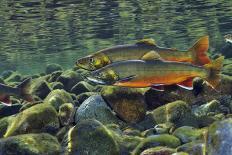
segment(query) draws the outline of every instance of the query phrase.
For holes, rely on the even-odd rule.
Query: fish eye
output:
[[[93,63],[95,61],[93,60],[95,59],[91,58],[89,59],[90,63]]]

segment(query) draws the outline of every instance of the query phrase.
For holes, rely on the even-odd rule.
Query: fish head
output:
[[[109,58],[104,54],[102,53],[97,53],[95,54],[86,56],[86,57],[81,58],[76,61],[76,65],[80,67],[81,68],[92,71],[96,70],[105,66],[109,64],[110,62]]]
[[[103,68],[99,69],[95,71],[94,71],[90,74],[92,75],[86,78],[91,81],[99,84],[108,85],[112,85],[119,80],[119,76],[118,75],[114,70],[107,68]]]

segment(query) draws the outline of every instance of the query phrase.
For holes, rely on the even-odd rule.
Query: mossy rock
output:
[[[64,87],[64,85],[60,82],[54,82],[50,83],[50,85],[52,89],[52,90],[59,89],[63,89]]]
[[[183,126],[181,127],[176,129],[173,133],[173,135],[180,139],[182,143],[187,143],[193,141],[200,140],[198,139],[204,140],[204,136],[206,136],[206,134],[207,130],[205,129],[199,129],[188,126]]]
[[[191,112],[189,105],[182,101],[174,101],[176,102],[172,102],[157,108],[151,112],[156,123],[160,124],[168,122],[175,124],[176,127],[185,126],[183,125],[189,126],[198,127],[197,119],[196,118]]]
[[[175,149],[166,147],[152,147],[154,148],[150,148],[143,151],[140,155],[173,155],[171,154],[175,153]]]
[[[192,141],[194,142],[187,143],[180,146],[176,149],[178,153],[179,152],[186,152],[190,154],[191,155],[205,155],[206,153],[206,149],[205,144],[201,141]]]
[[[45,105],[46,104],[49,104],[53,106],[57,111],[59,110],[59,106],[60,106],[65,103],[72,103],[74,102],[70,94],[64,90],[61,90],[58,89],[51,91],[48,95],[44,100]]]
[[[224,66],[222,72],[222,74],[229,75],[227,76],[232,76],[232,64],[231,64]]]
[[[52,73],[51,73],[48,78],[47,81],[51,83],[52,82],[56,82],[58,78],[63,72],[64,71],[56,71]]]
[[[229,118],[221,121],[217,121],[211,125],[210,126],[208,131],[207,142],[207,148],[208,154],[217,155],[231,155],[231,151],[232,145],[231,141],[232,137],[232,118]]]
[[[16,72],[11,73],[13,74],[9,74],[11,75],[4,80],[6,83],[13,82],[21,82],[22,80],[22,75]]]
[[[14,118],[14,116],[9,116],[7,117],[3,117],[5,118],[0,119],[0,138],[2,138],[7,130],[8,127],[12,122]]]
[[[36,133],[47,132],[52,133],[56,131],[59,127],[60,126],[59,124],[58,115],[56,111],[51,105],[45,104],[38,104],[21,112],[17,114],[8,128],[4,136],[5,137],[14,136],[14,135],[30,133]]]
[[[48,64],[46,67],[45,73],[48,74],[50,74],[56,71],[58,71],[62,70],[62,67],[58,64],[53,64],[55,63],[51,64]]]
[[[41,98],[42,99],[44,99],[51,91],[51,89],[48,83],[42,78],[38,78],[34,80],[33,81],[33,82],[31,86],[31,90],[32,94],[33,94]]]
[[[119,153],[119,147],[112,134],[105,126],[98,121],[94,120],[86,120],[79,123],[75,126],[69,130],[68,134],[67,139],[64,139],[63,148],[64,146],[65,154],[68,155],[78,154],[83,155],[93,154],[110,155],[118,155]],[[67,140],[68,144],[65,144]]]
[[[179,139],[174,136],[166,134],[162,134],[158,135],[150,136],[146,138],[136,147],[132,153],[134,155],[138,155],[145,150],[149,148],[160,146],[164,146],[172,148],[175,148],[181,145],[181,143]]]
[[[92,90],[94,89],[93,86],[88,83],[84,81],[80,81],[82,82],[79,82],[75,85],[72,87],[71,92],[72,93],[76,94],[77,95],[81,94],[82,93],[94,91]]]
[[[83,81],[83,77],[79,74],[74,71],[70,70],[68,70],[64,71],[57,79],[57,82],[61,82],[64,86],[64,88],[66,91],[70,91],[75,84],[81,81]]]
[[[45,133],[40,133],[42,134],[29,134],[19,135],[7,138],[0,139],[0,154],[3,155],[43,155],[41,154],[51,155],[60,154],[61,150],[61,147],[56,138],[50,135]]]
[[[146,112],[146,105],[142,89],[135,89],[123,87],[107,86],[105,87],[103,87],[101,94],[106,101],[112,108],[120,118],[129,123],[136,123],[144,119]]]
[[[14,72],[15,71],[9,70],[5,70],[7,71],[3,71],[0,76],[1,77],[4,79],[5,79],[11,76]]]
[[[66,103],[64,104],[59,107],[59,112],[58,114],[60,122],[62,126],[66,126],[74,122],[74,117],[75,109],[72,103]]]

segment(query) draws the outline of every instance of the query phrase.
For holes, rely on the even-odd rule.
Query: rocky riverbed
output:
[[[226,59],[222,73],[220,86],[218,88],[218,92],[210,88],[200,79],[194,79],[194,90],[190,91],[175,87],[167,87],[164,92],[160,92],[150,89],[139,89],[96,85],[87,81],[84,77],[88,73],[84,70],[78,68],[74,68],[69,70],[62,70],[62,67],[56,64],[52,64],[48,65],[44,73],[28,76],[33,78],[31,90],[35,97],[35,103],[28,103],[19,99],[12,97],[13,106],[8,107],[0,104],[0,155],[56,155],[60,154],[69,155],[151,155],[231,155],[232,151],[232,145],[231,141],[232,135],[232,73],[231,69],[232,63],[232,59]],[[28,77],[12,71],[6,71],[1,74],[0,82],[14,86]]]

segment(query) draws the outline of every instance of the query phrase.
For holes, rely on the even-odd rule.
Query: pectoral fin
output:
[[[0,95],[0,103],[1,101],[4,105],[8,106],[11,106],[10,96],[8,95]]]
[[[186,80],[176,85],[178,85],[178,86],[188,90],[193,90],[193,78],[190,78]]]
[[[124,83],[122,82],[127,82],[135,78],[137,76],[135,75],[131,75],[131,76],[124,78],[121,79],[116,82],[121,82]]]
[[[158,53],[154,51],[151,51],[147,53],[140,59],[145,60],[157,60],[161,59],[160,55]]]

